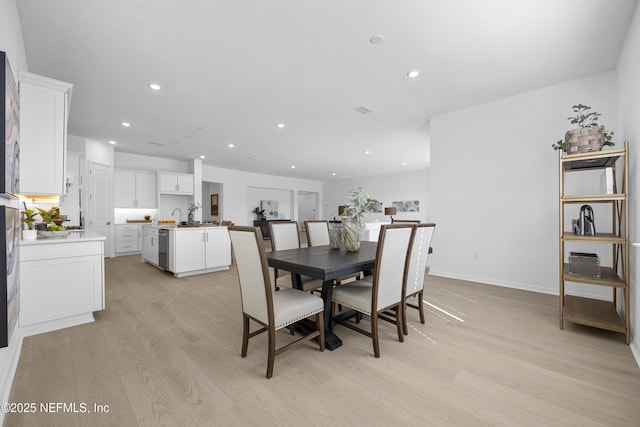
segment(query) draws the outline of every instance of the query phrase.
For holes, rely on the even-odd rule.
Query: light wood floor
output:
[[[91,411],[94,403],[109,406],[109,414],[54,413],[7,414],[4,426],[350,426],[425,425],[500,426],[628,426],[640,424],[640,371],[621,335],[567,324],[563,332],[558,327],[557,297],[430,276],[425,297],[430,304],[426,325],[420,325],[416,311],[409,309],[410,327],[405,343],[398,343],[394,325],[381,322],[381,359],[374,358],[370,339],[337,325],[336,332],[345,342],[337,351],[320,353],[314,341],[276,358],[274,378],[266,380],[266,336],[251,339],[247,359],[240,358],[241,322],[239,291],[235,270],[177,279],[130,256],[106,260],[106,311],[96,313],[96,322],[25,339],[11,397],[11,402],[47,402],[86,403]],[[279,344],[291,339],[286,332],[278,333]]]

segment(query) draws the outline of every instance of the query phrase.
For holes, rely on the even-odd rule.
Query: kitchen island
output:
[[[55,330],[94,321],[93,312],[104,309],[104,245],[105,237],[97,233],[85,230],[74,230],[64,237],[40,237],[36,240],[20,240],[20,308],[19,325],[23,336],[27,336]]]
[[[170,272],[176,277],[181,277],[225,270],[229,269],[231,262],[231,245],[227,227],[211,225],[187,226],[170,226],[159,224],[157,225],[143,225],[142,261],[146,262]]]

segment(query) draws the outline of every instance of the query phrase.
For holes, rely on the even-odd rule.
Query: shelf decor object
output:
[[[623,149],[596,151],[574,154],[559,153],[559,317],[560,329],[564,328],[565,321],[616,332],[624,334],[626,344],[630,344],[630,299],[628,195],[628,178],[629,172],[628,141],[625,141]],[[565,222],[565,206],[583,205],[587,203],[594,205],[607,205],[611,207],[612,224],[610,229],[599,226],[598,232],[593,235],[586,235],[575,234]],[[604,194],[565,195],[565,174],[582,174],[586,171],[600,171],[604,173],[606,168],[612,168],[613,192]],[[591,245],[595,248],[610,245],[612,252],[612,266],[599,265],[594,269],[597,257],[591,260],[592,265],[582,265],[587,269],[592,268],[588,274],[576,274],[575,258],[577,254],[582,262],[595,254],[585,253],[578,254],[569,252],[565,245],[576,242]],[[612,289],[611,301],[567,295],[565,281],[588,285],[608,287]]]

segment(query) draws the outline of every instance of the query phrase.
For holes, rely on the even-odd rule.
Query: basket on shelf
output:
[[[566,153],[569,154],[574,154],[598,151],[602,150],[604,143],[605,127],[601,125],[592,127],[580,128],[568,131],[565,135]]]

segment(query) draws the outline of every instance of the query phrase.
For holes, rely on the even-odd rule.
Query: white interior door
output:
[[[298,217],[299,229],[302,230],[304,225],[304,220],[315,220],[319,219],[318,209],[319,194],[314,192],[298,192]]]
[[[97,163],[89,162],[88,183],[88,199],[87,228],[106,237],[104,248],[105,257],[114,257],[114,239],[113,210],[111,206],[112,197],[111,178],[112,171],[110,167],[102,165]]]

